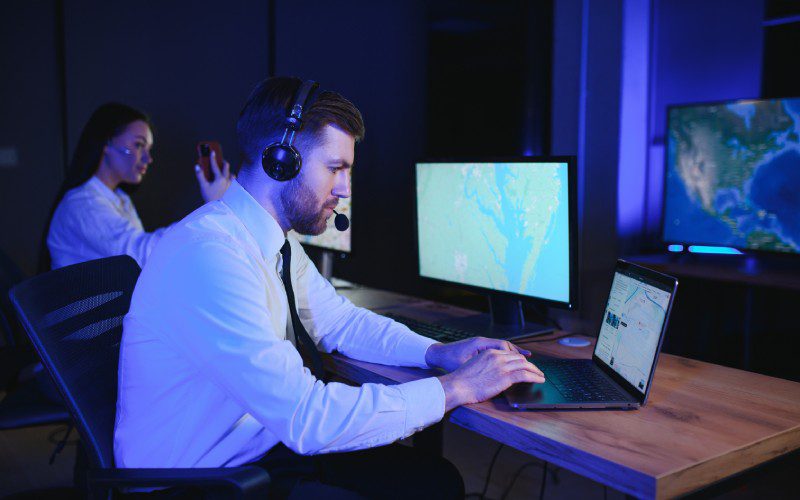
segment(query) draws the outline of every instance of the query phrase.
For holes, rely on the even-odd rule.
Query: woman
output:
[[[120,188],[121,184],[136,185],[140,183],[153,159],[150,152],[154,140],[149,119],[144,113],[123,104],[108,103],[99,107],[92,115],[81,134],[65,180],[58,195],[46,238],[51,263],[42,262],[43,267],[54,269],[79,262],[116,255],[127,254],[134,258],[143,268],[148,256],[167,228],[158,229],[152,232],[145,231],[129,196]],[[198,165],[195,169],[203,198],[207,202],[219,199],[230,184],[230,167],[226,161],[221,173],[212,154],[211,165],[215,176],[213,182],[208,182]]]

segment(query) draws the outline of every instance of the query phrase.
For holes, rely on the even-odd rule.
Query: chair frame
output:
[[[115,488],[159,488],[181,486],[195,486],[212,489],[208,494],[218,491],[226,498],[245,499],[263,499],[267,497],[270,476],[264,469],[254,466],[225,468],[136,468],[90,467],[87,473],[87,483],[90,497],[112,498]],[[129,256],[118,256],[69,266],[33,277],[13,287],[9,294],[23,328],[31,340],[48,373],[54,382],[76,424],[82,440],[92,446],[85,446],[86,452],[94,454],[92,462],[102,464],[108,462],[99,453],[99,446],[90,430],[82,408],[78,406],[52,358],[55,353],[48,352],[25,309],[25,302],[32,293],[34,297],[43,284],[52,282],[55,275],[59,273],[89,270],[102,265],[123,267],[137,264]],[[78,270],[75,266],[85,266]]]

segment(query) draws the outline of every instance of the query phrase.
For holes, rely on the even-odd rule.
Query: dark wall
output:
[[[668,105],[759,97],[762,65],[764,0],[740,0],[733,9],[731,2],[720,0],[698,2],[690,0],[654,0],[651,64],[651,88],[649,169],[646,230],[653,242],[660,239],[660,221],[663,195],[664,155],[664,141]]]
[[[425,2],[381,0],[366,2],[351,0],[332,2],[317,0],[277,0],[276,5],[276,73],[317,80],[324,87],[338,91],[355,103],[363,113],[366,127],[366,139],[356,147],[355,165],[352,172],[353,200],[353,252],[350,258],[334,263],[334,274],[361,283],[398,290],[411,290],[416,284],[411,196],[412,192],[412,171],[415,160],[424,156],[426,101],[427,26]]]
[[[568,329],[594,335],[606,300],[613,267],[618,256],[616,215],[619,148],[619,126],[622,24],[622,1],[563,0],[555,3],[552,108],[552,154],[578,154],[578,185],[580,260],[580,309],[578,314],[560,314],[562,324]]]
[[[256,0],[230,0],[223,5],[210,0],[171,2],[148,0],[133,2],[100,2],[92,0],[65,1],[66,87],[70,154],[84,124],[95,107],[107,101],[119,101],[142,109],[149,113],[154,123],[154,162],[133,198],[145,226],[149,230],[177,221],[202,203],[193,168],[196,157],[196,143],[201,140],[217,140],[222,144],[224,156],[234,165],[240,163],[234,128],[239,111],[254,84],[268,75],[267,2]]]
[[[60,75],[58,58],[56,1],[42,1],[14,0],[4,2],[0,19],[0,118],[0,246],[29,276],[36,271],[40,241],[52,201],[63,178],[61,123]]]

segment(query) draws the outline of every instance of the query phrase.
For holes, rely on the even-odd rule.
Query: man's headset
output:
[[[313,81],[308,80],[303,82],[296,94],[294,101],[288,112],[285,123],[285,129],[281,140],[267,146],[262,153],[262,167],[269,177],[278,181],[288,181],[294,178],[299,174],[302,164],[302,157],[298,150],[292,145],[295,135],[301,127],[303,110],[311,107],[318,93],[319,84]],[[349,228],[350,222],[347,216],[334,211],[336,215],[334,221],[336,229],[343,232]]]
[[[295,135],[300,129],[302,125],[302,116],[304,111],[311,107],[316,97],[319,84],[308,79],[302,83],[297,92],[293,103],[289,109],[285,122],[285,129],[281,140],[267,146],[262,153],[262,167],[269,177],[278,181],[287,181],[297,177],[302,165],[302,157],[298,150],[292,145]]]

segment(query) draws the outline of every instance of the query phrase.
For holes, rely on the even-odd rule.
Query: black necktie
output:
[[[295,298],[291,281],[291,249],[289,241],[287,239],[280,251],[283,258],[283,262],[281,275],[287,296],[291,318],[296,340],[300,340],[311,359],[312,365],[310,368],[314,376],[318,379],[323,380],[324,370],[321,356],[314,343],[299,319],[295,303]]]

